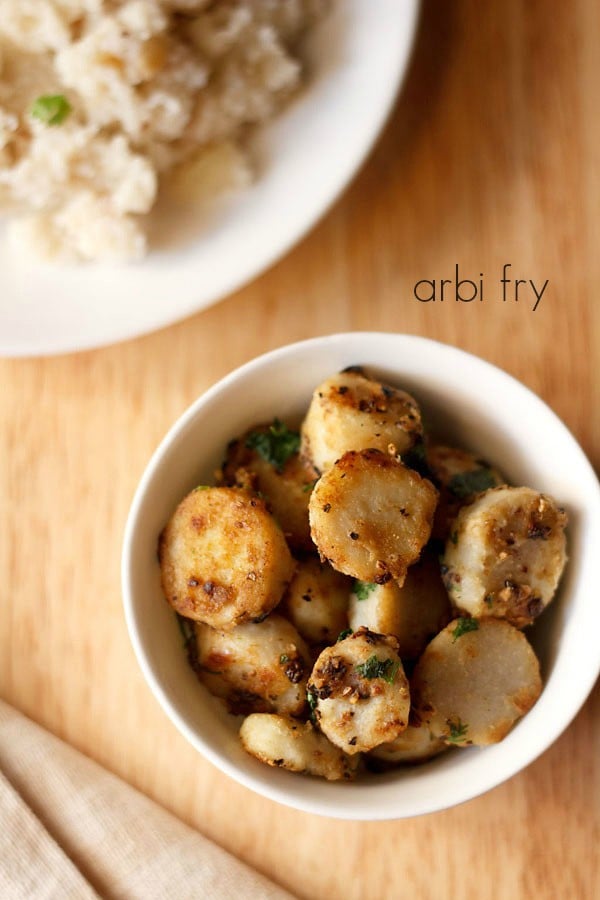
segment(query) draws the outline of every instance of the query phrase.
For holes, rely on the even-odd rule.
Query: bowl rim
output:
[[[568,441],[578,463],[578,480],[586,479],[590,485],[589,509],[594,511],[600,528],[600,484],[591,463],[573,434],[548,404],[532,390],[506,371],[474,354],[449,344],[418,335],[391,332],[353,331],[323,335],[283,345],[249,360],[220,379],[199,396],[173,423],[151,456],[136,489],[127,518],[123,540],[121,563],[122,591],[125,619],[138,664],[153,694],[170,720],[191,745],[222,772],[256,793],[289,807],[327,817],[363,821],[393,820],[431,813],[460,805],[497,787],[530,765],[553,744],[573,721],[588,697],[600,673],[600,647],[571,691],[572,701],[566,710],[560,711],[544,733],[544,740],[518,755],[515,764],[494,771],[484,786],[465,791],[461,798],[440,802],[425,796],[415,807],[414,812],[390,812],[374,808],[367,817],[363,811],[340,804],[335,808],[291,795],[275,785],[260,783],[227,758],[214,751],[175,708],[168,696],[148,657],[139,633],[132,580],[133,562],[131,552],[139,514],[147,489],[153,480],[165,454],[177,438],[215,397],[260,368],[267,368],[289,354],[314,350],[348,341],[407,342],[415,347],[442,352],[478,365],[508,381],[541,410]]]

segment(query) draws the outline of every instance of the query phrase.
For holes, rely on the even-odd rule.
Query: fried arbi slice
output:
[[[565,529],[567,516],[551,497],[523,487],[499,487],[482,494],[471,504],[460,510],[444,552],[442,571],[444,581],[454,607],[473,616],[491,615],[504,618],[519,627],[530,624],[552,600],[567,559]]]
[[[396,582],[391,580],[383,584],[378,584],[355,580],[353,586],[348,608],[348,616],[350,628],[356,632],[361,626],[376,633],[396,635],[401,627],[401,617],[400,588]]]
[[[292,624],[276,613],[260,623],[247,623],[227,632],[216,630],[196,622],[197,654],[195,668],[199,678],[212,694],[225,700],[230,712],[238,715],[253,712],[272,712],[298,714],[305,708],[307,679],[311,666],[311,660],[306,645]]]
[[[421,414],[416,401],[407,393],[367,377],[362,372],[350,370],[331,377],[317,387],[301,429],[301,453],[309,459],[320,472],[325,472],[347,451],[375,448],[387,453],[400,454],[411,448],[422,436]]]
[[[409,722],[407,728],[393,741],[382,744],[371,751],[370,756],[389,765],[413,764],[426,761],[448,749],[448,745],[442,740],[432,734],[427,725],[414,725]]]
[[[311,538],[308,515],[308,504],[311,490],[319,475],[309,461],[298,454],[299,436],[276,419],[271,425],[257,426],[229,444],[222,470],[223,482],[228,485],[240,487],[260,494],[281,527],[290,546],[297,551],[315,551]]]
[[[426,453],[427,462],[434,482],[440,493],[432,534],[434,538],[445,541],[450,533],[451,525],[462,506],[472,503],[477,495],[491,488],[505,484],[506,480],[498,470],[470,451],[438,444],[428,446]]]
[[[438,493],[431,483],[393,457],[374,449],[346,452],[318,481],[311,495],[309,510],[312,538],[322,557],[328,559],[336,570],[364,581],[382,583],[393,577],[402,583],[409,565],[415,562],[430,535]]]
[[[384,742],[394,740],[407,725],[410,706],[409,687],[399,655],[395,638],[361,629],[320,653],[309,680],[308,691],[309,704],[313,707],[315,718],[321,729],[331,742],[350,754],[367,751]]]
[[[323,563],[315,556],[300,562],[282,603],[281,610],[293,623],[302,637],[311,644],[333,643],[348,624],[348,599],[352,583],[347,577],[337,572],[327,563]]]
[[[240,731],[241,742],[246,751],[267,765],[285,768],[290,771],[319,776],[331,781],[340,780],[351,780],[355,777],[360,757],[347,755],[333,744],[309,722],[302,723],[292,718],[279,715],[255,713],[247,717],[242,724]]]
[[[428,725],[433,735],[455,746],[477,745],[482,746],[501,741],[511,729],[517,720],[530,710],[540,695],[542,687],[538,660],[524,634],[506,621],[487,617],[482,619],[460,618],[453,621],[431,641],[417,664],[411,680],[411,688],[414,708],[419,718]]]
[[[200,487],[188,494],[180,504],[160,536],[159,551],[163,591],[169,603],[180,615],[223,629],[230,629],[244,622],[262,617],[270,612],[280,600],[294,572],[295,566],[282,532],[261,499],[239,489]]]
[[[439,562],[435,553],[426,550],[419,561],[409,568],[402,588],[393,580],[381,585],[359,581],[355,581],[350,599],[348,614],[350,627],[355,630],[362,626],[376,632],[394,635],[398,641],[400,656],[404,659],[414,659],[419,656],[431,638],[445,626],[451,617],[451,610],[447,592],[441,578]]]

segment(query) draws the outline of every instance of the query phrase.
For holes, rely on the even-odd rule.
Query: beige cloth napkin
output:
[[[190,900],[197,898],[226,900],[292,900],[288,894],[113,775],[0,701],[0,900],[45,900],[49,898],[84,900],[97,897]]]

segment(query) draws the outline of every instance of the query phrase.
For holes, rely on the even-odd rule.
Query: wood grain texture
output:
[[[0,693],[10,702],[302,897],[354,900],[361,898],[591,898],[599,895],[600,694],[597,689],[570,729],[543,757],[510,782],[459,808],[411,821],[370,824],[334,822],[281,808],[234,784],[197,755],[167,721],[143,682],[126,635],[119,588],[120,543],[128,506],[148,456],[176,416],[212,382],[255,355],[290,341],[346,329],[377,329],[422,334],[463,347],[503,367],[539,393],[573,430],[597,468],[600,464],[600,308],[595,297],[600,280],[600,7],[595,0],[547,4],[533,0],[433,0],[426,2],[408,80],[387,129],[364,170],[324,221],[289,255],[257,281],[215,307],[183,323],[140,340],[82,355],[0,363],[0,570],[4,572],[0,629]],[[417,279],[450,277],[457,261],[465,274],[482,272],[497,281],[503,263],[511,262],[514,276],[550,283],[536,313],[526,303],[420,304],[411,295]]]

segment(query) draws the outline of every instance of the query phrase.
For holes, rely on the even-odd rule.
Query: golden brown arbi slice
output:
[[[448,749],[448,745],[440,739],[432,735],[428,726],[423,724],[416,726],[409,723],[406,729],[393,741],[382,744],[371,751],[370,756],[390,765],[414,764],[428,760]]]
[[[347,452],[318,481],[311,495],[309,510],[312,537],[322,557],[330,561],[336,570],[364,581],[382,583],[394,578],[402,583],[409,565],[415,562],[430,535],[438,493],[431,483],[393,457],[374,449]]]
[[[433,552],[425,550],[420,560],[409,568],[402,588],[393,580],[381,585],[354,580],[348,613],[350,627],[354,630],[364,626],[376,632],[394,635],[398,640],[400,656],[404,659],[414,659],[418,657],[430,639],[440,631],[450,619],[451,610],[447,592],[441,578],[439,561]]]
[[[280,608],[281,612],[291,620],[303,638],[311,644],[333,643],[339,635],[348,625],[348,599],[352,583],[349,578],[333,570],[329,564],[320,562],[318,558],[312,557],[300,562]]]
[[[433,735],[455,746],[477,745],[482,746],[501,741],[519,718],[531,709],[540,695],[542,687],[538,660],[532,648],[522,632],[504,620],[489,618],[480,619],[460,618],[452,622],[430,642],[416,666],[411,682],[411,688],[414,708],[419,718],[428,725]]]
[[[407,725],[410,706],[409,686],[397,650],[397,642],[393,637],[376,634],[362,629],[323,651],[319,656],[309,679],[308,698],[318,725],[331,742],[350,754],[367,751],[384,742],[394,740]]]
[[[305,551],[315,550],[310,535],[308,515],[308,504],[311,491],[319,475],[309,461],[301,457],[297,451],[300,436],[276,419],[272,424],[257,426],[229,444],[222,470],[224,484],[240,487],[260,494],[281,527],[289,544],[294,550]]]
[[[442,571],[444,581],[454,607],[473,616],[491,615],[505,618],[519,627],[530,624],[552,600],[567,559],[565,529],[568,517],[552,498],[526,487],[499,487],[484,493],[459,513],[445,548]]]
[[[494,467],[470,451],[444,445],[435,444],[428,447],[426,453],[427,463],[432,474],[434,483],[440,492],[439,502],[436,511],[432,535],[436,539],[445,541],[450,533],[451,526],[460,509],[474,500],[477,495],[493,487],[499,486],[507,483],[503,475]]]
[[[423,436],[420,410],[414,398],[407,393],[367,377],[361,371],[349,370],[329,378],[315,389],[309,409],[301,429],[302,442],[301,451],[320,472],[324,472],[347,451],[374,448],[386,453],[399,454],[406,452]]]
[[[349,756],[335,746],[310,723],[303,723],[289,717],[265,714],[252,714],[245,719],[240,730],[241,741],[246,751],[261,761],[271,766],[281,767],[293,772],[303,773],[321,777],[331,781],[340,780],[352,780],[355,776],[359,761],[359,756]]]
[[[199,678],[211,693],[225,700],[230,711],[235,714],[246,714],[250,712],[274,712],[300,714],[305,707],[307,678],[312,665],[306,645],[290,622],[274,613],[261,623],[247,623],[227,632],[218,631],[200,623],[196,623],[197,657],[195,668]]]
[[[188,494],[180,504],[162,533],[159,542],[159,553],[163,591],[169,603],[181,615],[224,630],[267,615],[280,600],[296,568],[281,530],[267,510],[263,500],[239,489],[200,487]]]

